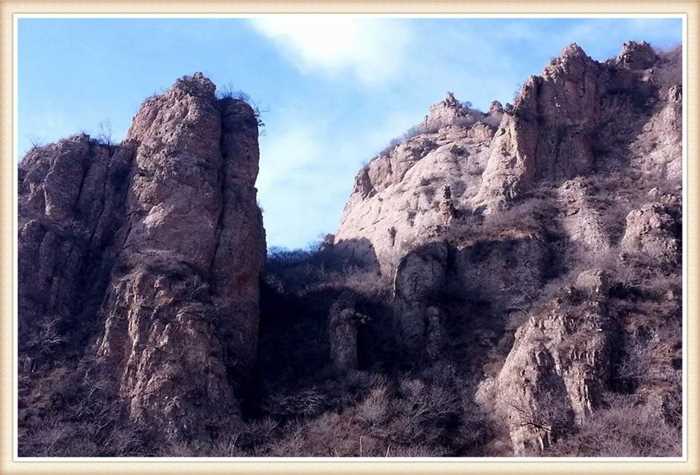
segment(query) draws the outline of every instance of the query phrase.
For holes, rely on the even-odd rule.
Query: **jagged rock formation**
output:
[[[550,445],[555,438],[572,430],[574,423],[582,423],[598,405],[610,371],[610,345],[615,333],[614,324],[606,314],[605,303],[607,292],[604,273],[594,270],[581,274],[577,280],[578,287],[567,287],[516,331],[513,348],[495,381],[487,380],[482,383],[480,396],[486,405],[497,408],[510,426],[510,434],[515,455],[524,455],[538,452]]]
[[[99,439],[100,452],[78,445],[78,453],[137,454],[146,441],[148,454],[181,455],[182,447],[204,455],[534,455],[538,454],[671,455],[679,449],[682,407],[681,150],[682,101],[680,51],[656,52],[648,44],[630,42],[616,58],[600,63],[572,44],[539,75],[527,79],[514,105],[493,102],[484,114],[450,94],[431,108],[424,120],[359,170],[337,234],[326,236],[317,250],[273,252],[266,261],[261,310],[258,283],[265,256],[265,238],[254,186],[258,170],[257,116],[243,100],[216,98],[214,85],[200,74],[178,80],[166,93],[147,100],[135,117],[125,142],[106,145],[82,135],[32,150],[19,165],[20,444],[26,453],[40,445],[42,421],[55,422],[71,404],[77,407],[66,419],[83,438]],[[63,378],[83,390],[46,391],[46,386]],[[621,447],[617,441],[639,439],[638,447]],[[102,397],[115,398],[118,406],[99,405]],[[136,438],[120,443],[120,433]]]
[[[483,182],[475,201],[485,203],[488,207],[500,206],[505,201],[514,199],[536,180],[544,177],[555,180],[569,178],[590,172],[594,163],[591,135],[599,120],[600,111],[599,104],[605,72],[598,63],[590,59],[580,47],[571,44],[545,69],[542,76],[532,76],[526,81],[511,113],[506,114],[491,146],[489,162],[484,174]]]
[[[680,57],[678,51],[657,55],[647,43],[625,43],[619,57],[603,63],[593,60],[576,44],[569,46],[545,68],[541,76],[531,76],[525,83],[514,105],[504,109],[495,102],[486,115],[464,107],[451,94],[443,101],[433,106],[418,132],[404,142],[391,147],[370,162],[358,173],[353,191],[346,205],[340,227],[335,237],[335,245],[360,237],[368,239],[383,271],[392,274],[399,260],[405,253],[429,240],[443,238],[446,223],[457,217],[470,217],[473,213],[490,212],[506,207],[543,182],[560,182],[596,172],[614,172],[629,166],[643,174],[678,180],[681,168],[680,135],[681,128]],[[597,211],[583,203],[585,192],[562,189],[563,199],[571,203],[577,201],[582,212],[565,224],[575,238],[590,245],[604,244],[607,238],[595,222]],[[450,203],[444,203],[443,187],[450,188]]]
[[[660,59],[647,43],[625,43],[622,51],[616,60],[599,63],[588,57],[582,49],[574,44],[566,48],[544,71],[542,76],[531,76],[525,84],[511,112],[501,124],[491,148],[491,155],[476,202],[492,208],[515,198],[539,180],[556,180],[590,173],[605,167],[593,148],[598,148],[598,155],[608,155],[617,148],[614,132],[618,133],[636,120],[644,121],[644,129],[664,141],[643,151],[631,147],[626,160],[646,162],[646,168],[667,166],[661,172],[678,178],[680,149],[668,150],[680,145],[680,109],[676,92],[680,86],[680,71],[675,57]],[[633,138],[644,144],[649,143],[643,133]],[[665,165],[669,151],[674,158],[672,164]],[[639,110],[645,105],[650,107],[643,113]]]
[[[604,394],[625,383],[614,367],[620,354],[619,342],[632,338],[620,300],[641,280],[653,285],[659,271],[680,279],[681,76],[680,50],[658,54],[646,43],[626,43],[618,57],[604,62],[593,61],[578,45],[568,46],[540,75],[528,78],[513,106],[494,103],[486,114],[470,110],[451,95],[432,107],[422,124],[360,169],[333,246],[375,256],[381,273],[394,277],[394,318],[396,337],[405,355],[432,361],[444,346],[445,321],[454,336],[460,320],[472,318],[465,302],[489,302],[487,310],[508,329],[520,314],[529,316],[513,335],[512,346],[497,374],[484,378],[475,394],[478,403],[505,425],[515,454],[538,454],[581,427],[600,405]],[[359,237],[367,240],[364,251],[354,244]],[[559,283],[556,291],[546,289],[549,281]],[[664,324],[657,323],[654,331],[665,332]],[[614,273],[595,267],[602,263]]]
[[[481,173],[486,164],[489,143],[494,132],[493,119],[501,114],[496,106],[490,114],[482,114],[467,108],[450,96],[434,106],[416,135],[380,154],[358,173],[353,191],[344,209],[342,223],[334,239],[338,247],[355,247],[358,239],[367,239],[384,272],[391,275],[401,257],[424,241],[427,236],[436,236],[445,223],[454,217],[476,191],[481,180]],[[357,254],[369,254],[368,250],[357,249]],[[444,189],[450,189],[449,195],[445,196]]]
[[[93,323],[119,249],[118,232],[122,225],[128,188],[127,181],[134,155],[134,148],[129,143],[116,149],[95,143],[86,135],[79,135],[58,143],[31,150],[21,162],[19,168],[18,250],[19,272],[19,332],[20,352],[37,361],[41,354],[45,358],[74,340],[84,341]]]
[[[103,146],[83,135],[31,151],[20,165],[20,331],[27,353],[44,325],[55,325],[58,339],[77,353],[95,351],[103,374],[114,381],[118,395],[126,401],[131,420],[157,428],[168,437],[208,437],[237,419],[240,389],[255,362],[258,320],[258,281],[265,255],[265,238],[254,186],[258,168],[257,117],[245,101],[216,98],[214,84],[199,73],[179,80],[164,94],[147,100],[135,118],[123,145]],[[74,336],[76,326],[90,324],[92,328]],[[97,336],[95,349],[85,350],[87,340]],[[96,336],[94,326],[104,328]]]

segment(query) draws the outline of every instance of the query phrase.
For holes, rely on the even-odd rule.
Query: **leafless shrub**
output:
[[[530,432],[539,438],[539,447],[533,447],[537,454],[537,448],[542,449],[546,447],[572,427],[574,414],[565,391],[557,390],[555,385],[538,392],[536,396],[536,402],[521,398],[510,397],[499,401],[499,409],[504,415],[508,414],[513,424]]]
[[[434,447],[423,445],[413,445],[409,446],[399,445],[394,447],[390,446],[387,447],[387,457],[439,457],[448,455],[443,447]]]
[[[223,86],[217,89],[216,96],[219,101],[229,101],[227,100],[241,101],[246,103],[252,107],[259,129],[264,129],[265,124],[262,118],[263,113],[268,112],[267,108],[264,110],[258,107],[250,96],[243,91],[236,89],[233,84],[229,82]],[[264,135],[264,130],[262,130],[260,135]]]
[[[389,400],[388,390],[386,386],[380,386],[371,390],[367,398],[358,405],[358,419],[363,424],[369,426],[381,425],[386,419],[389,409],[388,405],[390,401]]]
[[[342,404],[342,409],[334,411],[327,408],[315,415],[303,416],[303,409],[297,408],[299,415],[297,419],[282,427],[257,449],[271,455],[290,456],[354,456],[391,457],[409,453],[436,456],[454,453],[457,445],[464,443],[465,438],[459,435],[460,430],[468,430],[472,433],[480,433],[478,417],[469,419],[470,428],[461,428],[461,415],[464,408],[455,380],[454,369],[435,367],[422,376],[405,374],[389,379],[383,376],[350,376],[352,388],[344,389],[345,396],[355,393],[361,397],[352,397]],[[328,403],[333,398],[327,391],[324,397]]]
[[[37,136],[33,135],[32,135],[28,137],[31,147],[30,146],[30,151],[34,151],[39,149],[45,145],[45,141]]]
[[[552,205],[548,200],[541,198],[533,198],[518,203],[507,209],[487,215],[484,220],[481,229],[482,234],[486,237],[490,236],[498,236],[501,231],[508,230],[522,230],[534,232],[542,229],[542,222],[548,220],[552,212]]]
[[[323,393],[313,388],[291,392],[279,393],[274,394],[264,403],[263,407],[267,412],[277,416],[302,416],[317,415],[327,408],[326,404],[329,402]]]
[[[638,341],[627,345],[624,355],[615,369],[615,376],[620,384],[634,387],[638,386],[641,382],[648,374],[652,357],[649,347]]]
[[[326,288],[347,288],[368,296],[378,296],[387,292],[391,284],[389,277],[381,275],[377,270],[338,256],[333,249],[317,245],[311,245],[308,249],[300,250],[270,249],[266,265],[265,282],[271,287],[282,293],[302,294],[315,290]]]
[[[680,429],[667,424],[657,409],[646,403],[638,401],[635,396],[608,395],[609,407],[595,412],[582,426],[577,432],[558,441],[543,454],[549,456],[595,456],[618,457],[660,457],[679,456],[681,452],[681,434]]]
[[[234,99],[241,100],[246,102],[250,102],[250,97],[244,92],[236,88],[232,82],[229,82],[219,87],[216,92],[217,99],[221,100],[226,99]]]
[[[105,145],[109,147],[113,146],[112,137],[112,129],[111,122],[108,118],[98,123],[98,133],[96,139],[97,143]]]

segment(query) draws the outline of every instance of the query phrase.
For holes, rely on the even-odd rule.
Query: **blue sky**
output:
[[[421,120],[430,105],[442,99],[448,90],[482,110],[494,99],[507,103],[528,75],[536,74],[570,42],[576,42],[598,61],[615,56],[625,40],[645,40],[660,48],[670,48],[681,43],[682,26],[680,19],[517,19],[279,16],[250,19],[20,19],[18,34],[18,133],[20,157],[35,143],[48,143],[80,131],[98,135],[101,126],[111,129],[114,141],[121,141],[143,99],[168,88],[178,77],[201,70],[219,86],[246,92],[263,112],[265,127],[261,140],[261,168],[258,185],[269,246],[304,247],[323,234],[335,231],[358,169],[393,138]]]

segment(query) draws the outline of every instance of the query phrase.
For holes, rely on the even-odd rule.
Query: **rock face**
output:
[[[652,268],[679,272],[680,246],[681,109],[682,105],[680,49],[658,54],[646,43],[628,42],[617,57],[604,62],[594,61],[575,43],[564,49],[539,75],[528,78],[513,105],[492,103],[487,114],[471,110],[452,96],[432,106],[424,121],[360,169],[333,243],[336,248],[352,248],[362,238],[382,273],[393,277],[395,335],[407,358],[435,360],[445,346],[447,320],[453,339],[460,320],[479,319],[473,309],[494,314],[493,331],[518,327],[501,369],[482,380],[476,395],[484,410],[498,414],[506,426],[515,454],[537,454],[584,423],[612,388],[613,366],[625,316],[611,315],[609,300],[614,279],[599,266],[634,266],[631,255],[646,256]],[[630,268],[617,275],[616,298],[624,297],[631,275],[640,271]],[[529,315],[525,323],[516,315]]]
[[[439,350],[442,338],[442,333],[439,308],[440,294],[446,283],[448,249],[445,243],[435,242],[409,253],[402,258],[395,274],[393,287],[396,312],[395,320],[399,342],[409,354],[422,355],[425,348],[429,356],[435,356]]]
[[[52,145],[32,149],[19,165],[18,253],[19,269],[19,350],[36,360],[51,358],[56,351],[66,351],[72,342],[84,341],[91,330],[121,244],[120,229],[124,220],[129,175],[134,156],[134,147],[127,143],[118,148],[97,144],[86,135],[79,135]]]
[[[640,44],[632,42],[626,43],[622,55],[628,54],[626,63],[624,57],[618,57],[617,64],[624,67],[627,75],[637,80],[639,84],[645,85],[648,91],[645,98],[650,106],[650,116],[641,126],[641,131],[629,145],[630,159],[632,163],[646,174],[664,176],[673,182],[680,183],[682,175],[682,88],[681,81],[682,67],[680,49],[659,55],[654,54],[647,43]]]
[[[591,271],[579,277],[582,288],[567,288],[535,314],[516,332],[514,345],[496,379],[483,381],[479,396],[488,407],[496,407],[508,424],[513,448],[517,456],[537,453],[547,447],[558,437],[584,421],[599,404],[601,395],[610,371],[610,346],[615,333],[613,322],[607,316],[605,306],[606,295],[604,286],[593,281],[604,279],[599,271]]]
[[[489,143],[494,132],[494,127],[485,122],[499,112],[479,116],[479,120],[475,122],[475,111],[469,112],[450,95],[446,100],[434,106],[424,123],[427,128],[419,128],[422,132],[391,148],[373,160],[358,173],[353,191],[344,209],[341,226],[335,237],[336,247],[353,246],[353,240],[364,239],[371,243],[383,272],[392,275],[400,258],[431,236],[437,236],[444,225],[456,216],[476,191],[481,180],[481,173],[486,164]],[[436,124],[445,124],[435,131]]]
[[[680,262],[681,254],[679,237],[680,233],[679,212],[665,204],[656,202],[643,205],[640,209],[634,210],[627,215],[625,232],[621,245],[623,252],[634,254],[642,254],[659,262],[672,264]]]
[[[336,247],[351,246],[351,240],[366,238],[374,250],[382,272],[392,275],[402,256],[429,241],[442,239],[449,224],[482,212],[493,213],[508,207],[544,182],[562,185],[561,198],[572,211],[564,226],[573,239],[602,252],[610,247],[610,238],[601,227],[597,208],[591,205],[578,177],[600,172],[611,172],[631,166],[642,174],[678,181],[681,170],[681,74],[679,50],[657,55],[647,43],[625,43],[620,56],[603,63],[593,60],[576,44],[570,45],[537,76],[532,76],[525,82],[514,105],[504,108],[495,101],[486,114],[467,108],[451,95],[431,108],[423,123],[410,131],[404,141],[389,147],[359,171],[335,238]]]
[[[340,373],[344,373],[359,369],[358,350],[358,326],[367,322],[367,317],[355,309],[355,299],[352,293],[346,291],[340,295],[337,301],[331,306],[329,314],[329,332],[330,354],[331,361],[336,371]]]
[[[532,76],[526,81],[511,113],[507,114],[501,124],[491,145],[489,160],[476,201],[485,203],[490,207],[502,205],[505,201],[515,199],[536,180],[545,177],[549,179],[564,179],[590,172],[594,163],[591,135],[598,122],[600,114],[601,78],[606,74],[602,67],[585,54],[581,48],[574,44],[566,48],[544,71],[542,76]]]
[[[562,220],[562,226],[572,241],[579,243],[586,252],[596,254],[605,254],[611,249],[611,238],[602,221],[602,214],[591,201],[589,188],[581,177],[566,181],[557,189],[564,216]]]
[[[119,395],[128,402],[130,419],[156,427],[169,437],[208,437],[238,417],[238,395],[255,360],[258,322],[258,281],[265,255],[265,238],[254,186],[258,168],[257,121],[254,111],[243,100],[217,99],[213,83],[200,74],[178,80],[165,94],[147,100],[135,118],[124,144],[114,147],[101,146],[83,135],[31,152],[20,165],[20,276],[27,282],[37,282],[37,289],[28,284],[20,297],[21,330],[31,333],[38,315],[53,314],[59,326],[86,319],[104,328],[96,341],[96,352],[103,372],[115,379]],[[91,291],[85,296],[84,281]]]

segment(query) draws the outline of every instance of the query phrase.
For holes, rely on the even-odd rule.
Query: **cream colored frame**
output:
[[[0,266],[0,311],[0,474],[54,473],[58,474],[105,473],[324,473],[471,473],[603,473],[614,472],[635,474],[700,473],[698,438],[698,402],[698,349],[700,341],[698,318],[698,169],[697,157],[698,145],[698,33],[700,5],[697,1],[639,1],[619,0],[615,2],[587,1],[403,1],[296,1],[274,2],[270,0],[237,2],[209,1],[159,1],[141,2],[111,1],[93,2],[0,0],[0,83],[1,87],[0,102]],[[14,119],[15,101],[13,84],[16,60],[13,55],[15,15],[22,14],[171,14],[279,13],[284,12],[302,13],[521,14],[679,14],[685,16],[684,63],[686,74],[684,87],[685,143],[684,263],[685,351],[686,440],[685,455],[681,461],[586,459],[559,461],[540,459],[455,460],[427,459],[391,461],[336,459],[266,459],[180,460],[176,459],[148,460],[65,460],[22,461],[16,459],[14,405],[16,281],[15,246],[17,233],[15,228],[16,158],[14,154]]]

